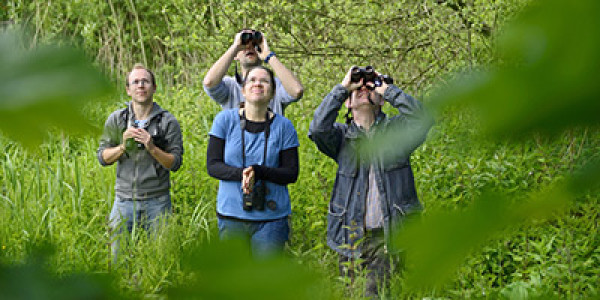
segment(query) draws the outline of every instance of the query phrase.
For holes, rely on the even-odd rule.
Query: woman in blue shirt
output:
[[[222,111],[216,116],[211,129],[207,154],[207,167],[209,175],[220,180],[217,198],[217,209],[219,232],[222,239],[234,236],[249,237],[254,255],[263,256],[281,252],[290,232],[288,217],[291,213],[291,205],[287,185],[296,181],[299,169],[298,156],[298,137],[292,123],[287,118],[269,111],[268,106],[275,93],[275,84],[273,72],[262,66],[256,66],[247,71],[241,88],[246,101],[238,108]]]

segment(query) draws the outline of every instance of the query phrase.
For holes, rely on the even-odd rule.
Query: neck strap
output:
[[[242,109],[242,114],[240,118],[241,140],[242,165],[243,168],[246,168],[246,164],[245,143],[245,129],[247,120],[245,114],[245,109]],[[267,109],[265,120],[266,118],[266,126],[264,132],[265,139],[264,148],[263,159],[261,165],[265,166],[266,162],[267,150],[268,140],[270,133],[270,125],[271,121],[269,118],[269,112]]]

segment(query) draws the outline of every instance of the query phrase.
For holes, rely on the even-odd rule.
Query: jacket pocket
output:
[[[328,219],[327,230],[327,239],[331,242],[337,247],[347,244],[347,229],[345,225],[346,212],[346,208],[337,204],[333,201],[331,201],[329,207],[327,221]]]
[[[407,159],[399,159],[401,160],[396,160],[389,163],[384,166],[384,170],[385,172],[389,172],[405,168],[409,166],[409,160]]]

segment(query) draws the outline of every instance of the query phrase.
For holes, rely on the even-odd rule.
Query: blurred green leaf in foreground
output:
[[[600,2],[595,0],[585,0],[569,2],[554,0],[534,2],[529,9],[507,27],[499,42],[504,67],[463,77],[444,89],[434,101],[435,105],[444,106],[456,103],[465,104],[476,109],[485,129],[483,133],[497,139],[512,138],[519,140],[529,137],[533,133],[542,133],[549,136],[557,136],[566,129],[582,125],[597,125],[600,121],[600,89],[596,76],[600,66]],[[585,193],[592,193],[600,181],[600,163],[589,157],[583,160],[588,164],[574,174],[567,174],[560,180],[540,191],[523,192],[523,199],[517,204],[499,191],[485,193],[469,208],[459,212],[430,211],[420,220],[408,224],[396,240],[407,251],[408,271],[406,277],[407,286],[411,288],[428,288],[441,285],[451,277],[470,252],[481,246],[492,237],[496,237],[510,229],[536,220],[552,218],[567,208],[576,197]]]
[[[33,147],[41,142],[50,127],[56,127],[71,133],[84,133],[97,130],[98,127],[90,124],[82,113],[82,107],[89,102],[111,93],[113,89],[107,79],[95,69],[81,51],[70,48],[50,45],[40,46],[30,49],[23,45],[20,32],[7,30],[0,33],[0,113],[2,117],[0,123],[0,131],[27,146]]]
[[[36,248],[26,263],[12,266],[0,264],[0,298],[5,299],[58,299],[62,300],[67,299],[125,299],[113,286],[112,281],[114,280],[111,275],[105,274],[70,274],[60,277],[51,271],[45,269],[52,251],[51,247],[46,245]]]
[[[328,287],[322,286],[327,282],[322,275],[310,270],[285,256],[260,259],[251,256],[248,244],[240,240],[227,240],[208,243],[194,250],[185,258],[183,263],[191,272],[191,278],[182,286],[172,288],[169,293],[169,297],[173,299],[241,299],[333,299]]]
[[[557,0],[536,1],[504,30],[498,41],[498,45],[503,66],[497,69],[470,74],[441,91],[434,103],[445,105],[457,102],[468,104],[478,109],[487,132],[496,137],[522,138],[533,132],[557,135],[567,128],[577,125],[595,125],[600,123],[600,86],[596,77],[600,66],[600,2],[595,0],[584,0],[568,2]]]

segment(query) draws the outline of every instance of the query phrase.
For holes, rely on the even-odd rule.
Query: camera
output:
[[[250,211],[254,209],[261,211],[265,209],[266,196],[267,190],[266,186],[263,181],[258,181],[255,185],[251,194],[243,194],[243,209],[246,211]]]
[[[246,31],[242,32],[241,37],[241,43],[244,45],[249,44],[247,43],[253,42],[255,46],[257,46],[261,44],[263,39],[262,34],[260,31],[250,30],[252,31]]]
[[[372,90],[376,87],[380,87],[384,81],[387,84],[393,84],[393,78],[387,75],[376,75],[376,74],[372,66],[367,66],[364,68],[360,67],[356,67],[352,69],[351,74],[351,82],[355,83],[360,82],[361,78],[363,80],[363,84],[370,90]],[[368,82],[372,82],[374,84],[372,86],[366,85]]]

